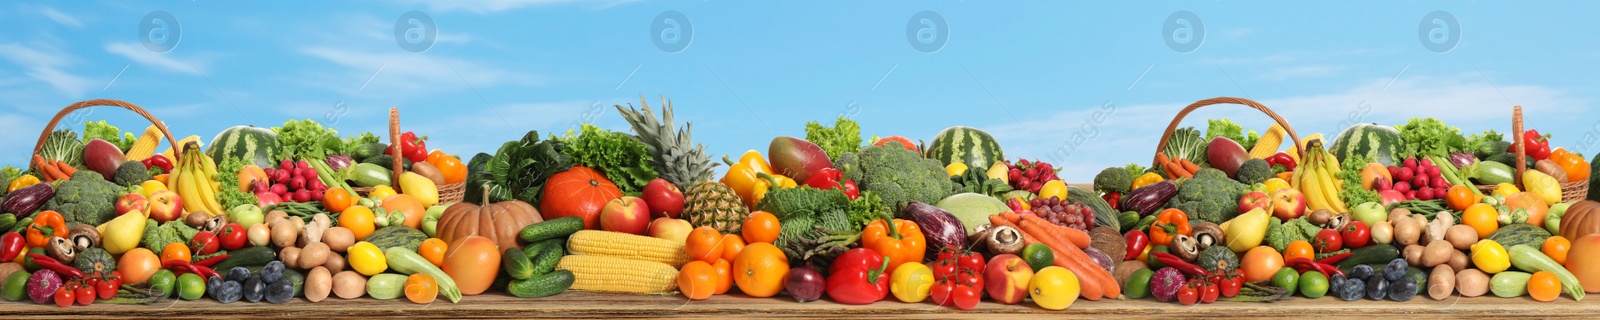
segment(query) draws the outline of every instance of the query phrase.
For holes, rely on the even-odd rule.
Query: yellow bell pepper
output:
[[[1164,180],[1159,174],[1153,173],[1145,173],[1134,180],[1132,184],[1131,189],[1138,189],[1145,186],[1159,182]]]
[[[728,172],[718,181],[728,186],[736,192],[747,206],[753,208],[767,191],[772,190],[775,185],[780,189],[793,187],[797,184],[791,179],[773,172],[765,158],[757,150],[750,150],[743,154],[737,164],[724,155],[723,161],[729,165]]]
[[[7,192],[15,192],[16,190],[31,186],[40,182],[39,178],[38,178],[33,175],[29,174],[24,174],[11,181],[8,187]]]

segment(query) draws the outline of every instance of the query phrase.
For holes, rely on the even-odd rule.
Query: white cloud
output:
[[[582,124],[586,113],[598,112],[603,113],[614,112],[613,105],[627,100],[623,98],[609,98],[601,101],[567,101],[506,104],[487,108],[463,108],[471,111],[460,113],[433,121],[421,122],[407,129],[422,133],[439,133],[431,136],[429,145],[450,148],[446,152],[458,153],[473,152],[492,152],[505,142],[521,138],[531,128],[552,128],[547,131],[541,130],[540,135],[559,134],[565,132],[569,125],[574,126]],[[463,153],[464,158],[472,155]],[[474,128],[467,131],[461,128]]]
[[[110,53],[127,58],[135,62],[172,72],[195,75],[202,74],[200,66],[187,61],[180,61],[169,53],[157,53],[148,50],[138,43],[130,42],[110,42],[105,45],[105,50]]]
[[[29,46],[13,43],[0,44],[0,57],[10,61],[28,76],[45,83],[68,97],[75,98],[82,97],[85,92],[95,85],[95,81],[85,77],[67,72],[65,68],[73,64],[72,56],[50,45],[36,44]]]
[[[402,2],[412,5],[424,5],[430,10],[443,12],[462,11],[482,14],[510,10],[527,7],[573,4],[593,4],[604,8],[637,1],[635,0],[512,0],[459,1],[418,1],[408,0]]]
[[[76,27],[83,27],[83,22],[79,19],[61,12],[49,7],[41,7],[39,11],[45,17],[65,26]]]
[[[330,82],[340,84],[331,87],[338,91],[353,93],[357,91],[385,94],[418,93],[465,90],[504,85],[537,85],[544,82],[540,78],[516,73],[466,60],[431,56],[406,52],[378,52],[342,49],[330,47],[311,47],[300,50],[302,53],[331,62],[347,69],[329,79],[320,79],[322,86]]]

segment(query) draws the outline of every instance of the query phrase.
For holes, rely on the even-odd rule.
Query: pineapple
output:
[[[662,178],[679,187],[694,186],[702,182],[711,181],[713,176],[713,168],[717,165],[706,155],[704,145],[693,144],[690,138],[690,124],[686,123],[682,130],[675,130],[673,108],[670,100],[663,99],[665,106],[662,113],[662,119],[657,119],[652,109],[648,107],[641,94],[641,110],[619,105],[615,106],[624,118],[628,121],[640,140],[646,145],[654,158],[653,165]]]
[[[747,219],[749,212],[740,199],[729,186],[716,182],[706,181],[694,185],[685,192],[685,204],[681,216],[687,220],[695,227],[710,226],[725,234],[740,234],[742,227],[742,222]]]

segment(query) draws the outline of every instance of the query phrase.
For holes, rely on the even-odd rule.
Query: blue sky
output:
[[[1582,2],[1531,5],[1504,1],[1451,2],[1435,1],[1283,4],[1265,1],[1169,2],[1068,2],[646,1],[412,1],[268,2],[8,2],[0,5],[0,137],[0,163],[20,166],[49,116],[69,103],[94,98],[124,99],[149,108],[180,136],[199,135],[205,140],[232,125],[275,126],[288,119],[314,118],[346,134],[385,130],[387,108],[401,107],[403,127],[431,137],[429,146],[460,155],[488,151],[531,130],[558,133],[584,121],[615,130],[628,130],[611,105],[672,98],[679,120],[694,123],[694,137],[716,155],[764,149],[774,135],[804,136],[803,123],[847,115],[860,122],[865,134],[929,139],[944,127],[967,124],[997,135],[1009,158],[1038,158],[1058,164],[1065,180],[1087,182],[1103,167],[1148,161],[1163,127],[1187,103],[1217,95],[1258,99],[1285,116],[1299,133],[1335,135],[1349,119],[1393,125],[1415,116],[1436,116],[1468,131],[1509,130],[1510,105],[1525,105],[1529,127],[1555,134],[1555,144],[1592,154],[1600,147],[1600,114],[1595,113],[1599,53],[1589,31],[1600,27],[1592,15],[1600,5]],[[409,52],[395,41],[396,20],[411,10],[432,18],[437,34],[424,52]],[[143,45],[140,21],[155,10],[169,13],[179,22],[175,48],[159,53]],[[1204,119],[1226,117],[1263,132],[1270,119],[1240,106],[1217,106],[1192,114],[1186,123],[1204,127]],[[1205,30],[1173,49],[1164,23],[1179,10],[1193,13]],[[683,14],[690,26],[662,48],[652,22],[668,10]],[[936,14],[949,32],[908,40],[908,24],[922,10]],[[106,119],[130,132],[146,125],[123,110],[101,109],[74,119]],[[1433,41],[1419,38],[1419,25],[1435,10],[1454,18]]]

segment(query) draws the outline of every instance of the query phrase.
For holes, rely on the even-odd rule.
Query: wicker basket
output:
[[[1516,163],[1515,185],[1521,186],[1521,176],[1527,170],[1526,155],[1526,148],[1523,143],[1522,137],[1524,133],[1522,107],[1518,105],[1513,107],[1513,133],[1512,137]],[[1562,193],[1562,202],[1570,202],[1584,199],[1588,196],[1589,182],[1585,180],[1573,182],[1564,182],[1560,184]],[[1486,193],[1491,193],[1498,186],[1492,185],[1476,185],[1477,188]]]
[[[43,148],[49,135],[66,116],[75,111],[91,107],[106,106],[118,107],[132,111],[150,121],[167,139],[172,145],[174,150],[181,150],[182,147],[170,132],[164,123],[142,108],[126,101],[107,99],[95,99],[75,103],[60,110],[43,129],[32,155],[39,155]],[[182,152],[175,152],[172,162],[177,164]],[[41,164],[30,161],[30,167],[36,168]]]
[[[1164,151],[1168,141],[1177,129],[1182,120],[1190,113],[1203,107],[1220,104],[1235,104],[1247,106],[1262,112],[1278,123],[1287,133],[1290,139],[1288,141],[1300,156],[1305,153],[1299,142],[1299,138],[1288,122],[1269,108],[1259,103],[1249,99],[1232,97],[1217,97],[1198,101],[1189,105],[1180,111],[1169,124],[1159,142],[1156,151],[1157,156]],[[1153,167],[1160,168],[1159,160],[1153,160]]]
[[[439,204],[460,202],[464,199],[465,193],[465,181],[437,186],[439,199]],[[401,144],[400,137],[401,133],[399,125],[399,119],[398,108],[391,108],[390,112],[389,131],[391,140],[390,146]],[[403,168],[403,159],[400,148],[391,148],[393,151],[392,157],[394,161],[392,168]],[[374,188],[362,187],[352,187],[358,194],[364,197],[369,194]],[[392,183],[398,184],[401,175],[405,170],[394,170],[394,175]],[[398,185],[393,187],[399,192]]]

